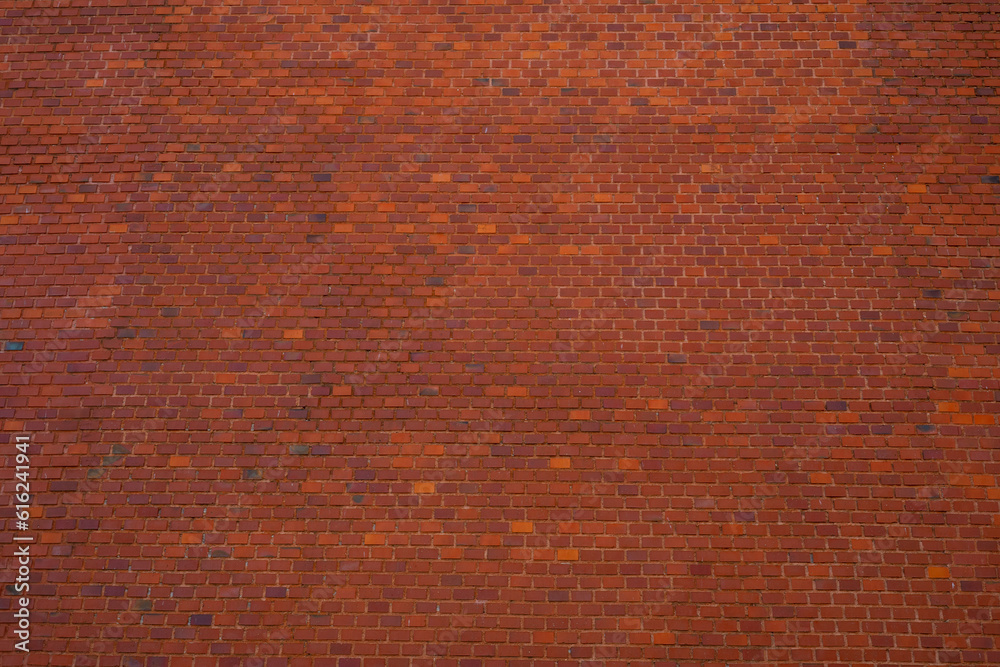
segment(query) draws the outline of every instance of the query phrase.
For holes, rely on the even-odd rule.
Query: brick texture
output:
[[[15,560],[3,545],[3,664],[223,667],[922,665],[1000,665],[1000,259],[1000,18],[995,1],[869,0],[720,3],[685,0],[347,1],[287,0],[0,0],[0,410],[4,519],[13,518],[13,436],[32,434],[34,556],[32,654],[11,651]]]

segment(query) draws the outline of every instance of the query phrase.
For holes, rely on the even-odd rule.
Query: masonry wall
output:
[[[15,436],[30,433],[33,494],[32,653],[13,651],[13,545],[4,546],[4,664],[299,667],[495,666],[1000,665],[1000,424],[998,263],[1000,20],[995,3],[920,0],[727,4],[672,0],[518,2],[226,0],[0,0],[0,404],[4,516],[11,525]]]

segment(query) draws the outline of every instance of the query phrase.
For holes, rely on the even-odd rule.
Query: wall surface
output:
[[[995,1],[870,0],[713,3],[688,0],[395,0],[0,0],[0,407],[3,507],[0,664],[247,667],[926,665],[1000,665],[1000,12]],[[16,650],[15,536],[31,537],[31,653]],[[17,435],[30,437],[31,502],[28,529],[14,529]]]

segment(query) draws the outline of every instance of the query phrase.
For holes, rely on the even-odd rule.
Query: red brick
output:
[[[340,3],[51,2],[0,1],[0,407],[8,505],[14,489],[12,437],[32,433],[33,664],[372,666],[467,665],[997,665],[1000,434],[998,393],[998,19],[995,2],[900,1],[709,4],[696,2]],[[9,649],[0,664],[26,664]]]

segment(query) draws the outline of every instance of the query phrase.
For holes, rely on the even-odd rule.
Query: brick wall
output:
[[[13,518],[13,436],[30,432],[35,479],[32,654],[3,650],[2,664],[163,666],[336,667],[555,665],[1000,665],[1000,424],[998,265],[1000,18],[995,3],[922,0],[713,4],[683,0],[448,2],[238,0],[0,0],[0,394],[6,519]],[[0,578],[9,586],[17,569],[6,545]],[[9,645],[14,595],[0,599]]]

